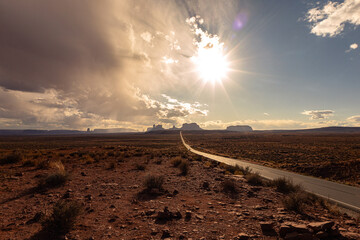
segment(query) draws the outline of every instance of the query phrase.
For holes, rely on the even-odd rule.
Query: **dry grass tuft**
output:
[[[82,209],[81,205],[77,202],[73,201],[66,201],[60,200],[54,206],[52,215],[47,218],[42,224],[44,230],[55,235],[65,234],[67,233],[72,229],[76,222],[76,218],[80,215]]]

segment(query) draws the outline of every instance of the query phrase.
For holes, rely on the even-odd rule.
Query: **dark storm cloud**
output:
[[[195,12],[209,16],[207,2],[187,1],[185,5],[177,1],[153,1],[141,0],[137,1],[91,0],[86,1],[68,0],[1,0],[0,5],[0,129],[2,122],[21,122],[27,126],[76,128],[99,125],[107,126],[130,122],[140,124],[149,123],[164,118],[161,113],[165,111],[170,119],[198,114],[186,106],[194,107],[183,102],[174,109],[168,109],[164,102],[154,99],[167,90],[187,85],[186,81],[170,68],[165,68],[162,59],[167,56],[174,56],[178,59],[182,58],[189,62],[183,55],[190,56],[194,55],[193,36],[185,19]],[[173,69],[183,71],[185,65],[177,64]],[[221,3],[213,2],[219,11]]]
[[[62,1],[34,0],[20,1],[5,0],[0,2],[0,85],[9,89],[31,91],[42,91],[47,88],[54,88],[67,89],[80,80],[83,75],[95,74],[96,75],[122,65],[109,41],[106,29],[102,27],[114,16],[108,15],[107,8],[109,4],[100,4],[96,1],[72,1],[68,0]]]

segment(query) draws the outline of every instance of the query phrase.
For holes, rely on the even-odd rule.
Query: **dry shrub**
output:
[[[302,189],[300,185],[296,185],[290,180],[283,177],[272,180],[270,183],[270,185],[275,187],[277,191],[282,193],[287,194],[300,191]]]
[[[164,180],[164,176],[162,176],[148,175],[145,180],[144,183],[144,187],[145,185],[146,190],[150,191],[156,189],[160,191],[164,190],[163,189]]]
[[[23,155],[19,152],[14,152],[0,159],[0,165],[11,164],[18,163],[22,161],[23,157]]]
[[[144,171],[145,169],[145,165],[137,163],[136,165],[135,163],[135,169],[140,171]]]
[[[43,229],[47,232],[53,233],[55,235],[65,234],[69,232],[73,227],[75,225],[76,219],[81,212],[82,209],[80,204],[78,202],[72,201],[68,201],[60,200],[54,206],[52,215],[47,218],[42,224],[43,225]]]
[[[234,195],[236,195],[238,193],[238,189],[234,180],[227,179],[225,180],[224,181],[221,186],[222,187],[222,191],[227,194]]]
[[[283,201],[284,206],[287,210],[294,211],[298,213],[303,213],[307,202],[308,202],[308,195],[304,192],[293,192],[295,193],[291,193],[284,198]]]
[[[188,174],[189,169],[189,165],[190,165],[188,161],[186,160],[182,160],[179,166],[178,165],[179,170],[180,168],[181,174],[182,175],[184,176]]]
[[[43,190],[46,189],[56,188],[62,186],[66,183],[69,178],[69,174],[65,171],[57,171],[57,172],[46,176],[45,178],[41,179],[41,180],[38,185],[38,188]]]
[[[251,173],[246,175],[245,176],[245,177],[248,183],[251,185],[263,186],[265,183],[263,178],[257,173]]]
[[[60,160],[56,161],[50,161],[49,163],[49,167],[53,169],[55,169],[61,172],[64,172],[65,170],[65,168],[63,164]]]
[[[178,167],[182,162],[182,158],[181,157],[178,157],[174,158],[171,162],[172,166],[174,167]]]
[[[47,160],[42,160],[38,161],[36,165],[38,169],[48,169],[49,167],[49,161]]]
[[[35,160],[26,160],[24,161],[23,162],[23,166],[26,167],[34,167],[36,164]]]

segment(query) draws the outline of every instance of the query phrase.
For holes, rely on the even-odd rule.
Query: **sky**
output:
[[[249,125],[256,129],[299,129],[332,126],[360,126],[360,0],[327,1],[251,0],[201,0],[197,1],[165,0],[90,0],[86,1],[74,0],[53,1],[45,0],[0,0],[0,129],[48,129],[127,128],[141,131],[154,124],[161,124],[165,127],[180,126],[184,123],[196,122],[205,129],[223,129],[230,125]]]

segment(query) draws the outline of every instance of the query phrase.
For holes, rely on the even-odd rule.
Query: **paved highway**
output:
[[[317,178],[298,174],[291,172],[268,167],[248,162],[248,161],[224,157],[198,151],[192,148],[185,142],[181,132],[180,133],[181,138],[185,147],[190,151],[194,153],[219,162],[234,166],[237,165],[251,168],[253,172],[257,172],[263,177],[270,180],[282,177],[284,177],[292,180],[293,183],[302,185],[306,191],[310,192],[336,203],[340,206],[356,212],[360,213],[360,188],[350,186]]]

